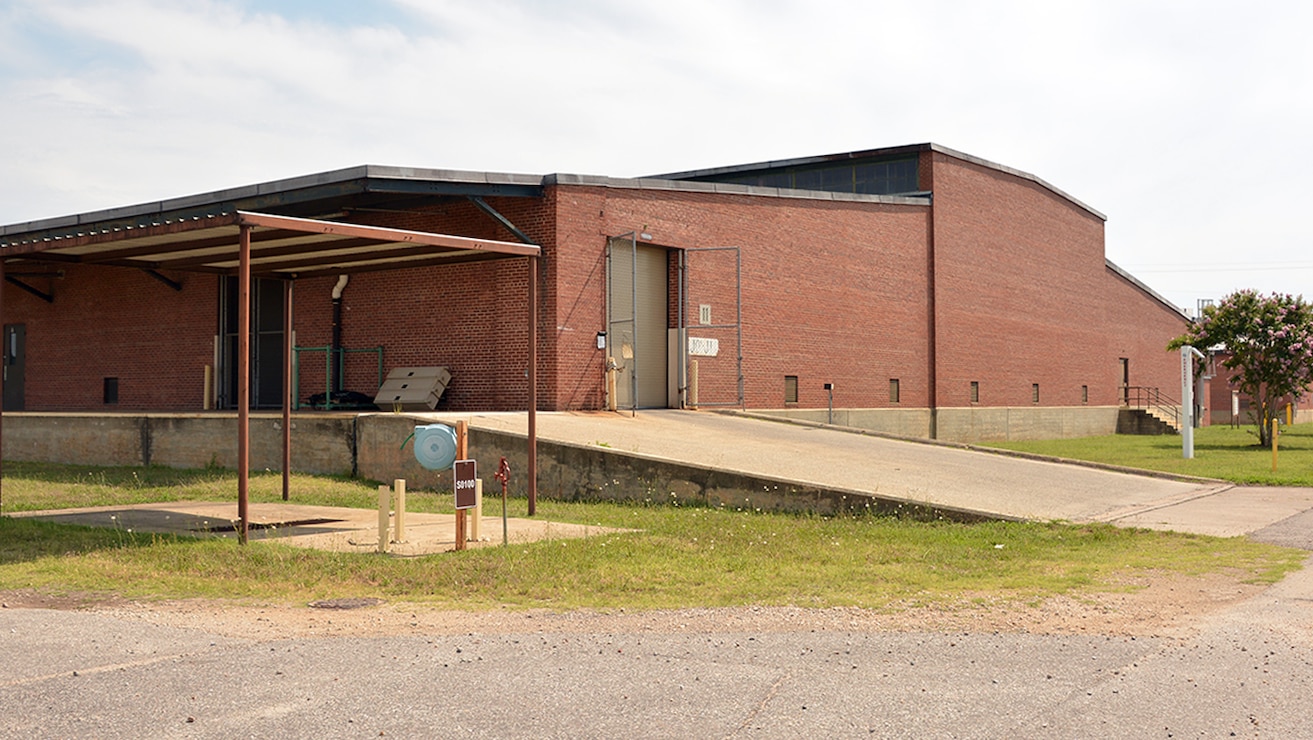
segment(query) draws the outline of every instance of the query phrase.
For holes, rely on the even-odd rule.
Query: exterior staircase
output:
[[[1118,416],[1117,433],[1149,435],[1179,434],[1181,425],[1180,403],[1164,395],[1156,388],[1131,386],[1124,389],[1123,406]]]

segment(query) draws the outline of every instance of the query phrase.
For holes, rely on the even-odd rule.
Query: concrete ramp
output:
[[[813,425],[800,425],[717,413],[657,410],[636,413],[545,413],[538,416],[539,440],[586,447],[679,464],[790,481],[802,486],[845,491],[1006,518],[1034,520],[1114,521],[1216,494],[1230,484],[1203,481],[1189,482],[1002,455],[954,447],[891,439]],[[525,414],[468,415],[472,428],[519,435],[528,432]]]

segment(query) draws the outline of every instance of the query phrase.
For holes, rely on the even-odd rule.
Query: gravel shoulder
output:
[[[316,608],[305,604],[252,604],[212,600],[138,601],[82,594],[52,595],[26,591],[0,591],[3,608],[37,608],[92,611],[117,618],[246,639],[271,640],[301,637],[556,633],[757,633],[809,631],[1014,633],[1025,634],[1091,634],[1121,636],[1187,636],[1207,617],[1260,594],[1267,587],[1242,582],[1237,574],[1217,573],[1197,577],[1152,572],[1127,583],[1125,591],[1098,593],[1078,598],[1054,597],[1034,603],[1021,603],[986,594],[949,604],[924,605],[900,604],[883,611],[856,608],[740,607],[663,610],[563,611],[498,609],[481,611],[440,610],[421,603],[393,602],[353,609]]]

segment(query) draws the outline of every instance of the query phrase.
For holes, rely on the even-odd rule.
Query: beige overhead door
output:
[[[617,383],[617,408],[665,408],[668,404],[667,376],[668,372],[667,346],[668,320],[668,257],[665,249],[636,243],[631,237],[610,238],[608,245],[608,305],[609,309],[608,352],[620,367]]]

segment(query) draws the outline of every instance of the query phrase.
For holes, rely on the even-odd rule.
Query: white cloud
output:
[[[1126,266],[1256,260],[1292,264],[1309,246],[1299,214],[1313,195],[1303,173],[1313,151],[1306,133],[1313,122],[1313,53],[1302,37],[1313,11],[1290,2],[1247,13],[1223,2],[971,2],[871,3],[842,0],[631,0],[403,0],[364,4],[206,0],[16,0],[0,11],[0,93],[8,103],[0,131],[9,146],[0,183],[0,223],[25,220],[261,181],[367,162],[519,172],[567,171],[627,176],[931,140],[1032,172],[1109,215],[1108,253]],[[1240,272],[1146,273],[1146,279],[1179,303],[1192,303],[1196,291],[1224,292]],[[1254,288],[1296,290],[1313,272],[1294,268],[1243,274]]]

